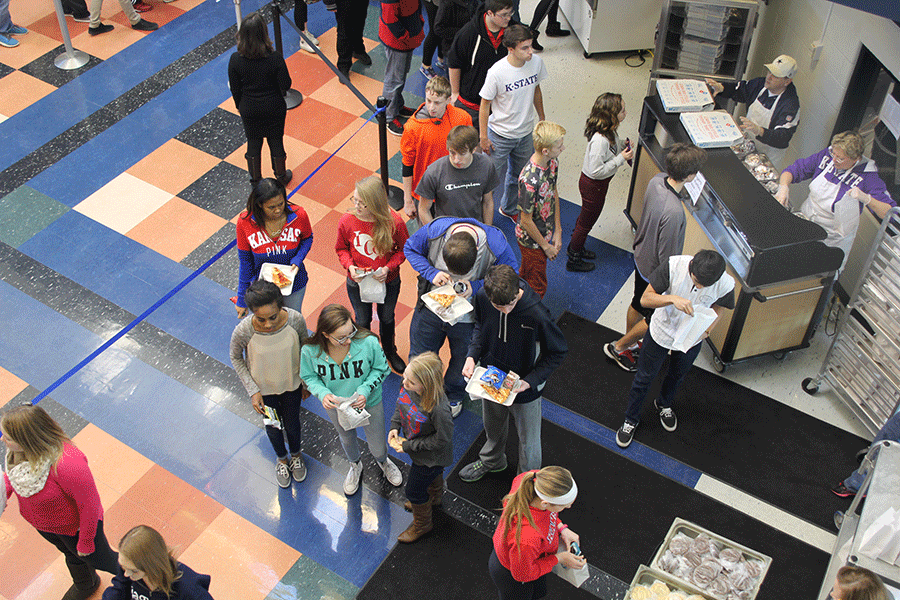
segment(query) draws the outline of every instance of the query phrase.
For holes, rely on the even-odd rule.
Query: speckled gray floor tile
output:
[[[58,88],[73,80],[83,73],[103,62],[100,58],[90,55],[87,63],[78,69],[68,70],[61,69],[55,66],[54,61],[59,55],[65,53],[65,48],[62,44],[22,67],[21,71]]]
[[[178,194],[178,197],[229,221],[246,207],[247,198],[250,192],[250,186],[247,171],[226,162],[220,162],[199,179]]]
[[[175,137],[180,141],[221,159],[226,158],[246,142],[246,137],[240,116],[220,108],[215,108],[203,117]]]
[[[229,222],[181,261],[182,266],[196,270],[226,245],[235,239],[236,231],[235,225]],[[205,270],[202,275],[235,292],[237,288],[238,278],[239,261],[236,248],[227,253]]]
[[[0,78],[4,77],[9,74],[16,70],[4,63],[0,63]]]
[[[68,437],[72,438],[88,425],[88,421],[79,415],[61,405],[49,396],[39,402],[39,406],[45,410],[52,418],[58,422]],[[39,391],[30,385],[0,408],[0,415],[4,414],[15,407],[28,404],[38,395]]]

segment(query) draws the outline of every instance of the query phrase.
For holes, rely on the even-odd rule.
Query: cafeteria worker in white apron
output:
[[[863,206],[868,207],[878,218],[884,218],[891,207],[896,205],[878,174],[875,162],[863,156],[864,145],[861,137],[857,132],[847,131],[834,136],[829,147],[811,156],[796,161],[781,173],[776,199],[788,208],[789,184],[810,179],[809,194],[799,210],[806,218],[822,226],[828,234],[824,244],[843,249],[845,262],[854,240]]]
[[[768,75],[747,81],[721,83],[711,79],[706,80],[714,97],[720,95],[748,105],[747,115],[741,118],[740,127],[746,136],[753,140],[759,152],[766,154],[777,170],[782,168],[784,155],[798,123],[799,108],[799,100],[796,89],[792,82],[797,69],[797,63],[791,56],[781,55],[767,65]]]

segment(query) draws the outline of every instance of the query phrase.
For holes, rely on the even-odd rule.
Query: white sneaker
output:
[[[307,31],[303,31],[304,35],[308,38],[311,43],[317,46],[320,46],[319,41],[312,33]]]
[[[299,43],[300,49],[312,54],[315,54],[315,51],[310,44],[305,41],[304,39],[300,38]]]
[[[397,487],[401,485],[403,481],[403,477],[398,467],[393,463],[389,457],[387,457],[384,463],[379,463],[379,464],[386,478],[393,486]]]
[[[452,418],[454,418],[461,414],[463,406],[461,401],[455,403],[451,402],[450,405]]]
[[[350,469],[343,484],[343,490],[346,496],[350,496],[354,494],[358,491],[363,469],[362,461],[358,461],[354,463],[350,463]]]

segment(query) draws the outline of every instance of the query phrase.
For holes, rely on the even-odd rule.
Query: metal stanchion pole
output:
[[[280,18],[283,13],[282,8],[277,1],[272,3],[273,19],[273,24],[275,48],[278,53],[284,56],[283,47],[281,25]],[[288,111],[298,106],[302,103],[303,99],[302,93],[292,88],[285,93],[285,99]],[[305,0],[296,0],[300,2]]]
[[[236,14],[237,28],[239,31],[242,21],[242,16],[240,4],[241,4],[240,0],[234,0],[235,12]]]
[[[390,185],[388,173],[387,138],[387,130],[386,113],[383,109],[377,116],[379,136],[380,168],[382,181],[388,195],[389,205],[395,210],[401,210],[404,205],[403,189]],[[385,97],[379,96],[376,103],[376,108],[381,109],[387,106],[388,102]]]
[[[86,53],[73,48],[70,35],[65,20],[64,10],[62,6],[61,0],[54,0],[54,5],[58,19],[60,30],[66,51],[55,58],[54,61],[55,66],[63,70],[73,70],[81,67],[88,63],[90,56]]]

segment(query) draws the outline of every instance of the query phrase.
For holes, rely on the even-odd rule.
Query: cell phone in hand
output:
[[[573,541],[569,546],[570,552],[576,556],[583,556],[579,545],[577,541]]]
[[[625,145],[625,147],[626,151],[630,151],[632,146],[631,147],[631,143],[630,138],[626,138]],[[627,162],[629,166],[633,166],[633,159],[628,159]]]

